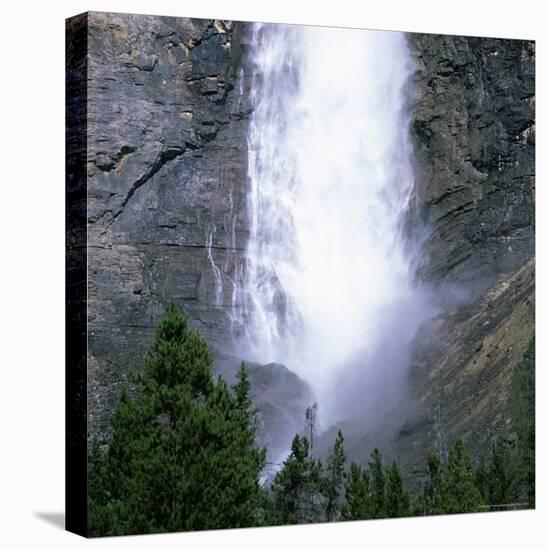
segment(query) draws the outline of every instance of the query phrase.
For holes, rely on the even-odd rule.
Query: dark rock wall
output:
[[[245,201],[246,197],[246,127],[249,110],[236,82],[241,53],[239,23],[121,14],[89,13],[88,160],[89,380],[89,419],[92,426],[105,426],[115,398],[129,371],[140,369],[143,357],[167,302],[173,300],[183,307],[193,327],[200,330],[210,342],[222,342],[227,333],[226,305],[231,303],[232,277],[241,262],[241,252],[246,241]],[[222,300],[215,295],[216,278],[223,286]]]
[[[412,131],[416,155],[416,205],[427,232],[425,247],[427,261],[422,275],[434,283],[458,283],[467,290],[478,291],[494,283],[499,275],[513,272],[534,255],[534,174],[535,120],[534,43],[529,41],[420,34],[409,34],[409,40],[417,67],[413,82],[415,96]]]

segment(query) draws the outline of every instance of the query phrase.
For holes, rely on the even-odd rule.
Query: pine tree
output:
[[[483,504],[482,497],[475,483],[475,469],[470,457],[465,451],[462,440],[458,439],[450,450],[448,461],[442,476],[440,498],[436,499],[433,508],[433,513],[443,513],[443,514],[476,512],[482,510]]]
[[[234,387],[234,392],[239,410],[245,414],[251,411],[253,406],[250,396],[251,387],[244,362],[242,362],[237,375],[237,383]]]
[[[105,471],[106,463],[105,456],[101,449],[97,438],[93,437],[89,448],[88,459],[88,502],[90,507],[104,498],[104,494],[108,494],[109,487],[104,484],[107,482],[107,476]],[[94,513],[94,522],[89,524],[88,531],[91,536],[105,532],[110,519],[104,508],[95,507],[91,509]]]
[[[353,462],[348,473],[346,474],[345,491],[345,500],[342,507],[342,519],[347,520],[357,520],[368,519],[371,515],[371,508],[369,492],[369,473],[357,464]]]
[[[326,506],[325,508],[327,521],[333,521],[337,520],[339,516],[339,512],[341,496],[340,495],[344,479],[344,470],[346,458],[344,447],[344,438],[342,432],[338,430],[332,453],[328,458],[326,468],[326,474],[324,486],[324,494],[326,498]]]
[[[273,515],[272,522],[278,524],[292,524],[309,523],[319,521],[321,517],[321,463],[310,457],[309,442],[307,438],[296,435],[293,440],[289,457],[284,462],[280,471],[276,474],[271,487],[273,498]]]
[[[438,455],[433,453],[429,455],[427,462],[428,468],[428,480],[424,490],[423,501],[423,515],[429,515],[439,513],[443,513],[441,510],[441,504],[442,482],[443,466]]]
[[[535,506],[535,337],[529,344],[521,362],[516,366],[513,376],[511,389],[512,397],[512,423],[518,437],[517,446],[517,458],[519,473],[519,499],[527,501],[531,507]]]
[[[369,470],[369,480],[371,500],[371,516],[373,519],[386,517],[385,500],[385,486],[386,482],[381,453],[376,447],[370,455]]]
[[[211,373],[212,359],[206,344],[199,334],[190,330],[179,309],[172,304],[157,329],[154,342],[147,356],[142,374],[135,377],[132,395],[123,390],[112,419],[113,434],[106,451],[92,457],[90,507],[92,534],[109,535],[247,526],[256,524],[256,512],[261,496],[259,477],[265,462],[265,450],[256,447],[254,414],[249,397],[249,384],[244,367],[240,371],[237,385],[231,390],[222,378],[213,381]]]
[[[410,514],[410,495],[404,490],[402,477],[398,467],[395,462],[385,471],[383,466],[381,452],[375,448],[370,455],[369,468],[365,470],[356,464],[352,462],[350,470],[346,476],[345,493],[345,499],[342,509],[342,519],[348,520],[371,519],[390,517],[402,517]]]
[[[501,508],[506,505],[517,501],[516,466],[513,457],[513,450],[509,444],[501,436],[496,439],[492,448],[491,458],[488,470],[488,487],[487,502],[495,509]]]
[[[481,456],[475,472],[475,483],[481,495],[484,502],[489,503],[490,501],[490,484],[489,473],[484,452]]]
[[[409,515],[410,511],[410,498],[407,492],[404,491],[402,477],[396,462],[393,462],[387,471],[386,504],[386,511],[387,517],[403,517]]]

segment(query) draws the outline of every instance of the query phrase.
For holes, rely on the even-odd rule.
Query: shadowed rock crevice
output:
[[[111,224],[114,222],[126,206],[138,189],[149,181],[158,171],[162,169],[165,164],[181,155],[185,153],[185,149],[175,147],[161,152],[157,158],[152,164],[147,173],[146,173],[136,181],[133,183],[121,204],[120,209],[112,216]],[[133,152],[135,148],[130,151]]]

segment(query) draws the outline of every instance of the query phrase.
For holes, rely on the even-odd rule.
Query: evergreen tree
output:
[[[296,435],[293,440],[289,457],[285,461],[281,469],[274,478],[271,488],[273,499],[273,515],[272,522],[278,524],[296,524],[320,521],[321,515],[320,499],[321,495],[320,487],[321,481],[321,466],[319,462],[311,458],[309,452],[309,442],[307,438]]]
[[[512,399],[512,420],[513,426],[517,433],[518,441],[517,457],[519,472],[519,499],[527,501],[531,507],[535,506],[535,337],[529,344],[521,362],[516,366],[513,376],[511,389]]]
[[[326,467],[326,473],[324,490],[324,494],[326,498],[326,521],[334,521],[338,519],[339,515],[340,502],[341,498],[340,494],[344,480],[344,469],[346,458],[344,448],[344,438],[342,433],[339,429],[338,431],[332,452],[328,459]]]
[[[410,499],[408,493],[404,491],[402,477],[396,462],[393,462],[387,471],[386,504],[386,513],[387,517],[403,517],[409,515],[410,511]]]
[[[487,502],[495,509],[501,508],[506,505],[516,502],[517,498],[517,490],[516,475],[517,469],[513,455],[513,450],[509,443],[505,441],[503,437],[499,436],[493,445],[488,472],[488,487]]]
[[[490,478],[485,456],[483,452],[476,468],[475,475],[475,484],[479,491],[484,502],[489,503],[490,501]]]
[[[370,509],[369,484],[369,472],[353,462],[348,473],[346,474],[345,491],[345,500],[343,505],[341,514],[343,520],[360,520],[369,518],[371,515]]]
[[[242,362],[237,375],[237,383],[234,387],[234,392],[238,409],[246,416],[250,412],[256,413],[252,409],[253,405],[250,396],[251,386],[247,374],[244,362]]]
[[[105,485],[108,480],[105,469],[106,465],[105,457],[100,447],[98,440],[94,437],[89,448],[88,457],[88,501],[91,506],[105,497],[103,496],[109,493],[109,487]],[[109,517],[106,509],[97,507],[90,509],[94,512],[94,525],[90,523],[89,527],[90,535],[99,534],[106,532],[105,526],[109,524]]]
[[[427,462],[428,468],[428,480],[424,490],[423,501],[423,515],[429,515],[437,513],[444,513],[440,511],[441,506],[440,505],[442,489],[442,480],[443,466],[438,455],[433,453],[429,455]]]
[[[369,519],[388,517],[402,517],[410,514],[410,495],[404,490],[402,476],[395,461],[385,472],[383,466],[381,454],[378,449],[374,449],[370,455],[369,468],[365,470],[353,463],[346,477],[345,492],[345,501],[342,507],[342,518],[346,520]]]
[[[476,512],[481,510],[483,505],[482,497],[475,483],[475,469],[470,457],[465,451],[462,440],[458,439],[450,451],[448,462],[443,472],[441,485],[440,498],[436,499],[433,508],[433,513],[441,513],[445,514],[458,513]]]
[[[385,500],[385,487],[386,481],[382,461],[382,457],[380,452],[376,447],[370,455],[369,468],[369,480],[371,503],[371,516],[373,519],[386,517]]]
[[[249,397],[249,384],[244,367],[240,369],[237,385],[231,390],[222,378],[213,381],[211,373],[212,359],[206,344],[199,334],[190,330],[179,309],[172,304],[157,329],[154,342],[147,356],[142,374],[134,378],[135,386],[132,396],[124,389],[112,418],[113,435],[105,452],[97,452],[91,457],[90,502],[91,532],[97,535],[110,535],[247,526],[257,524],[257,510],[261,495],[259,476],[265,462],[265,450],[256,447],[254,414]]]

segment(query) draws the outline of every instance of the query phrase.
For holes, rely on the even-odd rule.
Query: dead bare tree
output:
[[[312,406],[308,407],[305,414],[306,418],[306,431],[309,436],[310,456],[313,457],[313,441],[315,433],[317,412],[318,406],[316,401]]]

